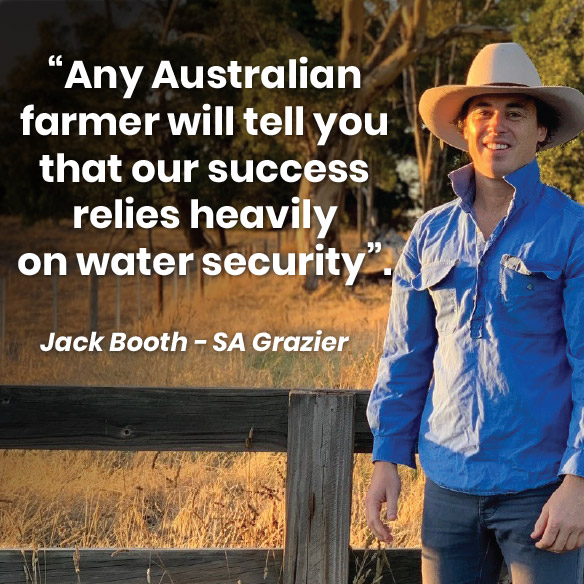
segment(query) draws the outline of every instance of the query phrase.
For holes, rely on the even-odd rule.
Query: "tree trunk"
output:
[[[222,248],[226,248],[227,246],[227,241],[226,230],[225,228],[221,226],[217,226],[219,238],[219,247]]]
[[[303,179],[300,189],[301,198],[310,198],[315,206],[319,206],[326,211],[335,205],[338,209],[331,226],[322,241],[326,248],[335,248],[337,252],[341,252],[340,217],[340,208],[344,187],[344,183],[337,183],[327,180],[313,184]],[[327,144],[319,148],[316,158],[323,161],[328,166],[332,160],[343,160],[348,167],[354,156],[361,136],[345,136],[339,131],[338,124],[332,132]],[[316,232],[313,228],[305,231],[299,236],[302,249],[313,251],[316,244]],[[315,290],[318,285],[318,277],[315,272],[315,267],[313,263],[306,277],[304,288],[308,290]],[[347,105],[342,111],[352,111],[363,115]],[[325,265],[324,277],[329,278],[330,275]],[[314,215],[311,220],[311,225],[314,225]]]
[[[358,241],[359,247],[363,241],[363,194],[361,187],[357,187],[356,191],[357,205],[357,221]]]
[[[378,227],[377,216],[375,212],[374,205],[375,182],[374,181],[374,168],[373,163],[371,160],[367,194],[367,241],[374,241],[378,235]]]
[[[216,247],[214,242],[207,232],[201,227],[191,227],[191,220],[192,216],[190,199],[179,196],[175,194],[175,203],[181,219],[181,227],[185,236],[189,249],[194,250],[202,247],[207,248],[214,248]]]
[[[438,139],[430,133],[425,142],[417,106],[418,101],[417,82],[417,69],[415,65],[411,65],[403,71],[404,85],[404,99],[406,106],[406,111],[414,132],[415,143],[419,174],[423,212],[428,211],[439,204],[439,195],[444,179],[444,170],[446,163],[446,149],[438,147]],[[449,68],[448,79],[450,85],[453,81],[453,70],[456,47],[456,40],[452,44],[451,52],[448,64]],[[436,56],[434,86],[440,85],[440,73],[441,61],[439,56]]]
[[[439,52],[450,41],[460,35],[469,34],[489,38],[496,41],[510,40],[511,34],[508,29],[471,23],[451,25],[433,38],[426,37],[427,0],[408,0],[399,5],[386,24],[372,53],[366,61],[363,70],[365,74],[360,87],[342,101],[338,110],[337,122],[344,113],[350,112],[362,117],[370,108],[374,101],[386,92],[404,70],[420,56]],[[364,0],[346,0],[344,4],[341,43],[339,54],[339,65],[358,65],[362,62],[360,53],[363,39]],[[347,136],[341,133],[336,123],[326,144],[317,148],[312,157],[328,164],[332,160],[341,160],[348,166],[353,159],[361,140],[361,136]],[[299,198],[304,199],[310,198],[313,204],[321,207],[325,212],[332,206],[339,206],[344,186],[327,180],[314,184],[302,179],[299,189]],[[297,238],[297,252],[313,251],[316,243],[315,230],[299,230]],[[325,238],[324,244],[341,251],[340,222],[337,216]],[[305,279],[305,288],[312,291],[317,287],[318,280],[313,267]],[[397,31],[401,25],[401,43],[396,47]]]
[[[105,5],[106,17],[107,29],[108,35],[113,29],[113,20],[111,6],[111,0],[106,0],[104,1]]]
[[[363,0],[345,0],[343,8],[342,22],[343,20],[342,33],[339,54],[339,63],[346,66],[355,66],[359,67],[361,64],[361,53],[364,19],[364,4]]]

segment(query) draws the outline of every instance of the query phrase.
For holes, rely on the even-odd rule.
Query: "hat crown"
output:
[[[466,84],[470,86],[493,85],[521,85],[531,87],[542,86],[540,77],[533,63],[521,46],[516,43],[496,43],[485,46],[476,56],[469,70]]]

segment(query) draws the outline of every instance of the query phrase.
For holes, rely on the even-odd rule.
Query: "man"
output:
[[[553,187],[540,183],[536,152],[569,141],[584,128],[584,95],[568,87],[543,87],[535,67],[521,47],[513,42],[487,45],[474,59],[465,85],[436,87],[424,93],[419,104],[423,121],[438,138],[469,153],[472,163],[449,174],[457,199],[425,214],[416,224],[394,271],[389,322],[377,379],[366,411],[374,436],[374,472],[365,504],[368,525],[380,540],[392,542],[391,530],[379,517],[382,502],[387,504],[387,520],[396,520],[401,485],[396,464],[415,466],[416,448],[426,475],[422,536],[422,570],[424,584],[497,583],[503,558],[510,568],[513,584],[582,584],[584,569],[584,320],[584,208]]]

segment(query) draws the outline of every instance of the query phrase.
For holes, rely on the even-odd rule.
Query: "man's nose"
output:
[[[501,110],[494,110],[489,120],[489,127],[492,131],[496,133],[500,133],[506,131],[507,127],[506,126],[506,122],[504,114]]]

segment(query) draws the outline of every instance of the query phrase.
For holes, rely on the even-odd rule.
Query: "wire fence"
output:
[[[143,275],[136,266],[135,275],[119,276],[110,271],[104,275],[82,276],[76,263],[69,261],[67,276],[51,275],[26,276],[14,269],[5,271],[0,277],[0,347],[3,351],[13,343],[18,343],[24,339],[40,340],[47,338],[49,331],[61,335],[85,335],[92,332],[107,332],[128,329],[136,330],[139,334],[144,317],[154,315],[161,316],[168,310],[177,309],[180,305],[202,302],[214,282],[230,277],[223,269],[219,275],[208,275],[203,268],[200,256],[188,263],[185,275],[178,275],[178,269],[168,276]],[[228,253],[239,253],[247,259],[254,253],[279,253],[285,239],[279,231],[271,236],[240,247],[231,247],[217,252],[223,261]],[[292,234],[287,233],[284,237],[288,240]]]

